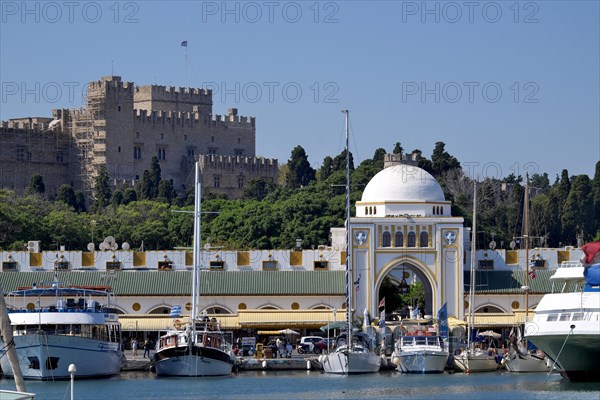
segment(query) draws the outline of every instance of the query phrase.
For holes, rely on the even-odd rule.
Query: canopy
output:
[[[71,287],[67,288],[63,287],[43,287],[41,288],[35,288],[13,291],[7,294],[14,296],[82,296],[106,296],[108,292],[99,290],[80,288]]]
[[[279,333],[286,335],[299,335],[300,333],[288,328],[289,329],[284,329],[279,331]]]
[[[488,330],[488,331],[481,332],[476,336],[484,336],[496,338],[500,338],[501,336],[501,334],[499,334],[493,331]]]
[[[344,321],[337,321],[324,326],[320,327],[320,330],[324,332],[334,329],[346,329],[347,327],[347,323]]]

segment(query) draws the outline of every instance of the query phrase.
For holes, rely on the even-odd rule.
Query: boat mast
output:
[[[474,322],[474,303],[475,281],[476,246],[476,217],[477,189],[477,182],[478,181],[474,180],[473,208],[472,225],[471,257],[470,274],[469,301],[469,311],[470,309],[469,318],[468,329],[467,344],[467,348],[470,349],[471,342],[471,338]]]
[[[10,318],[8,313],[2,288],[0,286],[0,332],[5,343],[6,353],[13,372],[13,375],[17,391],[26,392],[25,384],[16,351],[16,345],[14,344],[13,333]]]
[[[195,325],[198,312],[199,302],[200,274],[199,270],[200,266],[201,229],[201,181],[199,164],[196,160],[195,167],[195,189],[194,218],[193,253],[192,294],[192,307],[190,321],[195,329]]]
[[[526,174],[526,178],[524,198],[523,233],[523,237],[525,241],[526,257],[526,264],[525,287],[525,307],[526,311],[525,316],[525,322],[529,321],[528,320],[529,298],[528,299],[529,287],[529,193],[528,178],[528,174]]]
[[[346,300],[346,314],[348,349],[352,349],[351,311],[351,291],[349,287],[350,283],[350,279],[349,275],[350,271],[350,261],[351,257],[350,252],[350,171],[349,142],[349,110],[341,110],[345,115],[345,138],[346,160],[346,186],[345,190],[346,198],[345,197],[346,202],[345,206],[346,210],[345,227],[346,252],[345,269],[345,276],[346,284],[345,288]]]

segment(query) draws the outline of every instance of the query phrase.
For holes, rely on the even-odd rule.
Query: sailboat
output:
[[[467,339],[467,348],[458,350],[453,356],[455,368],[463,372],[478,372],[493,371],[497,369],[498,365],[494,354],[487,350],[479,348],[471,341],[474,324],[474,295],[476,284],[475,274],[476,252],[476,222],[477,182],[474,180],[473,211],[472,236],[469,297],[469,315]]]
[[[502,361],[508,371],[513,372],[546,372],[550,370],[550,362],[543,353],[539,354],[530,353],[527,344],[527,340],[522,338],[520,326],[517,326],[511,331],[515,333],[510,336],[509,352],[505,354]],[[529,256],[529,196],[528,175],[526,175],[523,216],[523,238],[525,242],[526,256],[526,266],[525,285],[523,288],[525,291],[525,303],[526,315],[525,319],[528,323],[529,305],[529,300],[528,296],[529,290],[529,266],[530,261]]]
[[[189,325],[183,329],[177,326],[159,338],[155,355],[155,365],[157,376],[214,376],[231,374],[234,361],[231,344],[225,338],[216,319],[209,319],[206,314],[199,320],[198,312],[200,293],[200,256],[201,238],[200,234],[201,212],[201,185],[199,163],[195,163],[195,197],[194,220],[193,266],[192,281],[192,307]]]
[[[351,318],[351,302],[350,277],[351,266],[350,237],[350,185],[349,152],[349,110],[342,110],[345,115],[346,147],[346,215],[345,226],[346,248],[345,278],[346,288],[345,292],[346,298],[346,333],[339,336],[336,340],[334,351],[326,355],[322,359],[323,370],[327,373],[336,374],[347,374],[370,373],[378,372],[381,365],[381,359],[374,351],[375,345],[371,337],[367,334],[363,332],[353,332]]]

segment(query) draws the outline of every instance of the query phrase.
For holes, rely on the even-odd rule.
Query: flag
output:
[[[188,41],[186,40],[184,41],[182,41],[181,44],[182,47],[188,47]]]
[[[169,316],[169,318],[176,318],[180,316],[181,310],[181,305],[177,305],[172,307]]]
[[[418,307],[416,308],[412,311],[410,316],[412,320],[413,319],[417,319],[419,316],[420,311]]]
[[[594,258],[599,251],[600,253],[600,242],[591,242],[582,246],[581,249],[584,252],[585,256],[585,261],[587,264],[591,264]]]
[[[448,328],[447,307],[447,303],[443,303],[445,304],[439,309],[438,314],[439,329],[439,333],[441,337],[445,338],[449,336]]]
[[[383,297],[379,303],[378,308],[385,308],[385,296],[384,299]]]
[[[528,273],[529,277],[533,279],[537,278],[536,277],[536,275],[535,270],[530,270]]]

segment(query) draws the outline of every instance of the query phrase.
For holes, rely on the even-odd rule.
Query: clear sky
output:
[[[238,107],[239,114],[257,117],[257,155],[276,158],[284,164],[297,144],[304,147],[313,166],[318,168],[326,155],[337,156],[343,149],[343,109],[350,109],[352,131],[351,148],[357,162],[371,157],[379,146],[391,151],[398,140],[407,152],[418,148],[429,158],[436,141],[445,141],[447,151],[458,158],[469,175],[503,177],[511,173],[548,172],[551,180],[565,168],[572,174],[593,174],[595,164],[600,158],[600,9],[598,1],[261,1],[250,2],[224,1],[83,1],[29,2],[1,0],[0,41],[0,120],[28,116],[49,116],[53,108],[81,107],[81,93],[87,82],[112,73],[139,85],[156,84],[213,88],[214,113],[225,114],[230,107]],[[184,39],[188,44],[187,79],[186,75]]]

